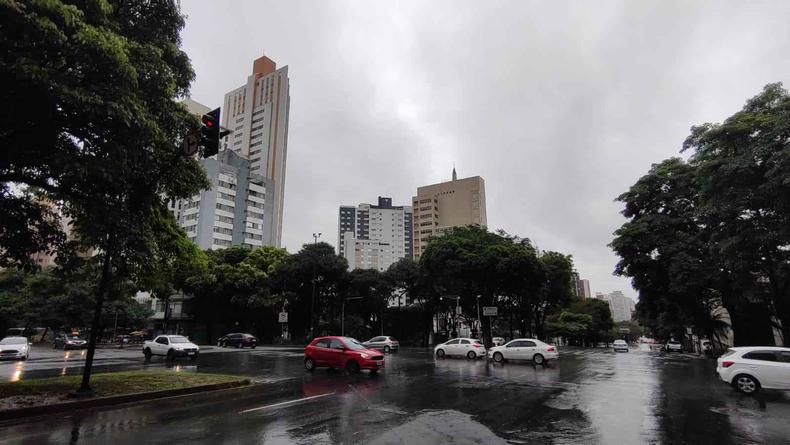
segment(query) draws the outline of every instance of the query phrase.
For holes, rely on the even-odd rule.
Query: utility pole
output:
[[[482,321],[480,315],[480,310],[479,301],[481,296],[477,295],[476,299],[477,307],[477,311],[478,331],[478,336],[479,334],[482,339]]]
[[[311,305],[310,328],[310,340],[314,339],[314,316],[315,296],[316,288],[315,283],[316,279],[315,274],[315,264],[313,267],[312,285],[311,296]],[[323,234],[319,232],[317,233],[313,233],[314,241],[314,245],[317,245],[318,238]]]

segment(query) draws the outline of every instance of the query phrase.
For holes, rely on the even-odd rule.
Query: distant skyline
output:
[[[491,6],[469,1],[373,3],[365,2],[252,1],[220,2],[193,0],[181,3],[188,20],[182,39],[196,74],[191,97],[205,105],[221,106],[224,95],[249,74],[251,60],[265,54],[290,70],[291,102],[282,245],[293,252],[312,239],[312,233],[323,232],[322,241],[336,244],[338,205],[369,201],[371,196],[390,196],[397,203],[407,203],[418,186],[449,180],[454,162],[460,177],[481,176],[486,179],[488,226],[532,239],[542,249],[572,254],[581,277],[589,279],[592,293],[622,290],[627,297],[637,297],[628,279],[611,276],[617,259],[607,245],[624,220],[614,199],[648,171],[651,164],[677,155],[692,125],[720,121],[736,112],[767,83],[782,81],[790,87],[790,26],[790,2],[682,2],[678,1],[544,2],[499,2]]]

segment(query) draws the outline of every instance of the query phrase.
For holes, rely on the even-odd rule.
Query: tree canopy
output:
[[[785,344],[790,334],[790,201],[787,197],[790,185],[790,97],[780,84],[769,84],[760,94],[749,100],[742,110],[720,123],[695,126],[684,144],[684,150],[692,153],[688,160],[673,158],[654,165],[651,170],[618,199],[626,205],[622,213],[628,220],[616,233],[611,246],[621,258],[614,272],[631,278],[641,297],[637,308],[640,318],[662,336],[681,335],[688,325],[699,333],[714,339],[723,326],[720,307],[727,308],[737,344],[773,344],[772,326],[782,331]]]

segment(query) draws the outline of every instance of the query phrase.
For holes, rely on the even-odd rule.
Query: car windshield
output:
[[[356,350],[369,349],[366,347],[356,340],[351,338],[344,338],[344,342],[349,349]]]
[[[81,339],[77,336],[73,335],[68,335],[67,334],[66,339],[71,340],[79,340]]]
[[[170,336],[169,338],[171,343],[175,343],[173,344],[180,343],[189,343],[189,340],[186,338],[182,336]]]
[[[12,338],[5,338],[1,340],[0,341],[0,345],[24,344],[28,343],[27,342],[27,339],[22,337],[14,337]]]

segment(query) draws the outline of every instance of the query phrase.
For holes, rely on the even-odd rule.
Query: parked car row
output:
[[[439,358],[454,356],[461,356],[470,359],[487,358],[499,363],[510,360],[520,360],[531,361],[537,364],[544,364],[550,360],[555,360],[560,357],[556,347],[536,339],[528,338],[515,339],[498,346],[494,346],[487,350],[478,339],[466,338],[457,338],[438,345],[434,349],[435,356]]]

